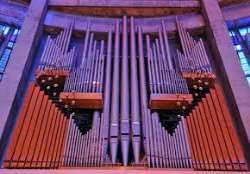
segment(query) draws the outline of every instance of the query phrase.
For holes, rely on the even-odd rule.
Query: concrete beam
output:
[[[43,25],[43,20],[45,16],[47,8],[47,0],[32,0],[27,13],[19,35],[15,45],[7,68],[2,80],[0,84],[0,105],[1,103],[0,112],[0,149],[0,166],[3,159],[4,154],[10,135],[10,131],[14,125],[17,116],[18,110],[18,101],[23,95],[23,90],[25,86],[32,61],[36,47],[37,47],[38,41],[42,32]]]
[[[59,11],[49,10],[46,15],[45,24],[47,28],[63,27],[65,25],[65,21],[70,21],[73,16],[77,16],[76,25],[76,29],[81,31],[86,29],[87,21],[91,21],[92,25],[92,30],[97,32],[106,31],[113,25],[114,19],[110,18],[100,17],[100,18],[88,16],[83,16],[64,13]],[[12,4],[0,1],[0,21],[12,24],[21,25],[25,16],[27,10],[25,6],[15,5],[17,4]],[[176,30],[175,23],[175,16],[168,16],[164,15],[167,17],[141,18],[140,20],[136,20],[136,24],[145,26],[145,32],[156,31],[160,24],[162,18],[168,27],[167,29],[171,32]],[[226,21],[230,21],[250,16],[250,2],[247,3],[239,4],[222,8],[223,16]],[[196,30],[205,27],[205,23],[201,14],[191,13],[180,15],[180,19],[186,28],[192,30]]]
[[[238,135],[242,136],[241,137],[242,143],[245,149],[245,156],[248,161],[248,164],[250,164],[249,156],[250,138],[250,104],[249,100],[250,96],[250,89],[248,84],[245,78],[243,70],[241,68],[236,51],[235,51],[230,37],[229,36],[227,27],[222,13],[217,0],[201,0],[202,4],[203,14],[207,25],[208,33],[208,37],[213,53],[214,61],[217,67],[218,72],[220,76],[222,85],[224,89],[230,109],[234,116],[235,123],[234,124],[238,131]]]

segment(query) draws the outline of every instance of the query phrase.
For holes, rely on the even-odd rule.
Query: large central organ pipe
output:
[[[120,45],[119,26],[119,22],[117,19],[115,26],[115,42],[114,59],[113,74],[112,93],[112,98],[111,113],[111,117],[110,136],[110,143],[111,155],[112,163],[115,164],[116,162],[117,155],[118,143],[119,123],[119,91],[120,87],[119,83],[120,79],[119,80],[120,69],[119,65],[120,63],[120,59],[119,55]]]
[[[122,38],[122,68],[121,75],[122,73],[121,86],[121,120],[120,124],[121,136],[121,144],[123,161],[123,165],[127,167],[128,160],[129,144],[130,132],[129,113],[129,80],[128,75],[129,77],[128,66],[128,41],[127,36],[128,38],[127,29],[127,18],[125,15],[123,18]]]
[[[135,42],[136,44],[135,36],[135,32],[134,19],[132,16],[130,20],[131,24],[130,38],[131,60],[131,104],[131,108],[132,136],[132,141],[134,156],[135,163],[137,164],[139,163],[140,149],[140,140],[141,136],[140,129],[140,121],[139,102],[139,97],[138,78],[137,62],[136,53],[136,47]]]

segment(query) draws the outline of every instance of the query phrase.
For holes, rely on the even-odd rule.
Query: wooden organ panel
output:
[[[215,83],[215,87],[210,89],[209,93],[194,107],[191,113],[190,112],[186,119],[187,128],[188,126],[189,139],[192,151],[193,165],[194,169],[199,170],[247,170],[247,168],[242,149],[236,130],[233,124],[232,117],[227,107],[225,98],[223,93],[219,85]]]
[[[62,158],[62,152],[64,144],[65,139],[64,138],[65,132],[67,125],[68,120],[66,117],[49,98],[40,88],[33,83],[31,83],[28,88],[19,116],[18,114],[17,123],[13,131],[13,133],[8,149],[6,157],[4,161],[4,167],[7,168],[57,168],[61,166]]]

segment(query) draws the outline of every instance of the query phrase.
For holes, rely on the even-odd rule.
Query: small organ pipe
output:
[[[84,45],[82,57],[81,68],[84,68],[87,54],[87,50],[89,45],[89,41],[90,29],[90,23],[89,25],[88,23],[86,32],[85,36]]]
[[[156,93],[156,87],[154,78],[152,70],[151,54],[150,38],[150,36],[148,35],[146,36],[147,52],[147,62],[148,68],[149,78],[149,82],[151,85],[151,93]]]
[[[87,82],[88,82],[86,86],[86,92],[91,92],[91,89],[93,89],[93,81],[94,71],[96,71],[95,66],[97,66],[98,62],[98,56],[99,50],[94,47],[93,52],[91,63],[89,71],[88,79]],[[96,40],[95,43],[97,44]]]
[[[85,81],[86,83],[84,88],[84,92],[88,92],[88,87],[89,85],[91,80],[90,80],[92,72],[93,64],[96,54],[96,47],[97,43],[98,42],[94,41],[93,49],[91,51],[90,56],[90,60],[88,61],[89,63],[86,69],[86,81]]]
[[[90,35],[90,39],[89,46],[87,54],[86,52],[87,56],[86,59],[82,60],[83,74],[82,73],[83,79],[83,83],[84,81],[83,85],[84,85],[82,89],[84,92],[84,86],[86,85],[87,77],[87,69],[89,65],[90,60],[89,62],[90,58],[91,60],[91,56],[93,49],[94,35],[92,32]]]
[[[152,60],[151,58],[152,62],[152,65],[153,75],[155,79],[155,84],[157,88],[157,93],[162,93],[161,82],[160,75],[159,77],[158,70],[159,70],[157,65],[157,61],[156,56],[157,58],[156,49],[156,45],[157,44],[153,43],[152,50]]]
[[[105,63],[104,48],[104,44],[105,46],[104,41],[102,41],[101,44],[102,45],[101,52],[101,56],[100,61],[101,61],[100,65],[101,63],[101,67],[100,70],[101,68],[100,76],[99,81],[98,79],[99,84],[100,88],[99,86],[99,91],[102,92],[104,87],[104,74],[105,70],[104,72],[105,68],[104,70]]]
[[[159,75],[159,79],[162,92],[163,93],[167,93],[167,89],[165,87],[165,82],[164,77],[165,73],[163,71],[164,67],[163,69],[162,54],[160,52],[160,48],[159,41],[157,38],[155,42],[156,44],[156,55],[155,60],[157,67],[157,69],[156,70]]]

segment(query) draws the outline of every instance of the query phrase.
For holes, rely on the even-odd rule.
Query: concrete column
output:
[[[14,124],[15,120],[18,110],[18,101],[23,95],[23,91],[31,65],[38,42],[42,33],[43,23],[44,19],[47,9],[47,0],[32,0],[31,2],[19,35],[15,45],[9,62],[6,71],[0,84],[0,138],[0,165],[2,160],[5,149],[8,142],[10,131]]]
[[[234,116],[235,125],[241,138],[242,144],[245,149],[246,157],[249,150],[250,134],[250,89],[244,76],[244,73],[240,66],[240,65],[236,51],[234,50],[232,42],[220,8],[217,0],[201,0],[202,4],[202,10],[205,20],[207,24],[208,34],[208,38],[213,51],[213,57],[219,73],[221,78],[221,83],[224,89],[231,110]],[[248,161],[250,162],[249,158]]]

